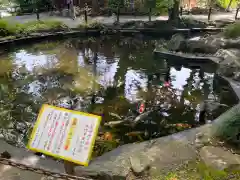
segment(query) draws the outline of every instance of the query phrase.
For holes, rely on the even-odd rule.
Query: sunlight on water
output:
[[[171,76],[170,74],[172,80],[171,83],[172,83],[172,87],[179,90],[183,90],[184,89],[184,85],[188,84],[187,83],[187,79],[189,78],[191,71],[192,70],[182,67],[180,71],[175,69],[176,68],[171,68],[170,72]]]
[[[136,102],[142,99],[137,99],[136,95],[137,95],[138,90],[141,89],[146,90],[147,86],[147,78],[143,73],[132,70],[128,70],[125,76],[125,96],[128,100],[132,102]]]

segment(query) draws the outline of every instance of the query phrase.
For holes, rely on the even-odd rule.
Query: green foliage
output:
[[[178,0],[156,0],[156,7],[159,8],[169,8],[173,7],[175,1],[180,1]]]
[[[226,142],[238,145],[240,144],[240,139],[238,137],[239,132],[240,128],[240,119],[237,119],[233,118],[231,119],[222,125],[222,127],[219,127],[218,131],[216,132],[216,136],[226,141]]]
[[[224,31],[224,33],[225,37],[230,38],[236,38],[240,36],[240,23],[236,23],[234,24],[228,25]]]
[[[156,0],[156,5],[155,12],[157,12],[162,15],[167,13],[168,12],[168,8],[172,8],[175,2],[177,2],[180,0]]]
[[[123,6],[124,2],[120,0],[109,0],[108,3],[108,7],[112,9],[116,9],[118,7]]]
[[[224,113],[215,120],[211,129],[213,137],[219,138],[229,144],[239,146],[240,144],[240,116],[239,111],[240,105],[238,104],[230,109],[226,112]]]
[[[46,31],[56,31],[63,30],[67,29],[67,26],[60,21],[46,20],[48,21],[34,21],[28,22],[23,25],[24,32],[27,33],[37,32]]]
[[[227,178],[228,174],[227,172],[221,170],[217,170],[210,167],[208,167],[203,163],[198,163],[197,166],[197,170],[200,175],[201,175],[204,180],[219,180]]]
[[[14,35],[19,36],[17,35],[27,34],[35,32],[50,31],[57,31],[66,30],[67,28],[67,26],[61,22],[59,21],[48,20],[44,21],[31,21],[23,24],[15,23],[9,23],[8,21],[4,20],[0,20],[0,36],[5,36]]]
[[[20,29],[20,25],[18,24],[12,24],[5,20],[1,19],[0,22],[0,36],[5,36],[12,35],[18,33],[19,29]]]
[[[151,179],[156,180],[180,180],[184,179],[189,180],[225,180],[229,179],[234,180],[239,180],[239,171],[233,171],[217,170],[211,167],[207,166],[202,162],[189,162],[186,166],[182,167],[177,171],[174,171],[162,176],[153,178]]]
[[[223,8],[227,8],[229,4],[230,0],[217,0],[217,2],[216,2],[219,6]],[[232,8],[236,8],[237,6],[238,0],[232,0],[231,6]]]
[[[15,0],[16,4],[18,4],[20,7],[18,14],[19,12],[19,14],[24,13],[31,13],[35,11],[36,5],[40,11],[43,10],[47,10],[47,6],[51,6],[51,0],[33,0],[35,1],[29,0]]]
[[[104,29],[105,26],[101,23],[98,21],[91,21],[87,23],[82,23],[78,25],[78,28],[82,29],[89,28],[100,29]]]

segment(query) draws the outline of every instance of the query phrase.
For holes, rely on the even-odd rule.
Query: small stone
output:
[[[137,157],[131,156],[130,159],[131,169],[132,167],[133,172],[139,174],[145,171],[149,165],[150,164],[148,159],[146,158],[148,157],[143,158],[145,157],[140,157],[140,155]]]
[[[16,122],[16,125],[15,123],[16,130],[18,130],[20,132],[25,133],[28,129],[27,124],[25,123],[20,122]]]
[[[235,72],[234,75],[233,79],[237,81],[240,81],[240,72]]]
[[[201,138],[205,135],[202,133],[197,133],[196,136],[196,138]]]
[[[223,170],[232,166],[233,165],[240,165],[240,156],[232,153],[223,149],[219,147],[207,146],[206,146],[201,149],[199,154],[201,159],[202,159],[207,166],[210,166],[218,170]]]
[[[1,154],[1,158],[10,159],[11,158],[11,154],[9,152],[5,151],[2,153]]]

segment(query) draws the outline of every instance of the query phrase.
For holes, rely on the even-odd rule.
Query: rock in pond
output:
[[[235,165],[240,165],[240,156],[235,154],[232,154],[231,152],[221,149],[223,148],[210,146],[206,146],[200,149],[200,157],[206,165],[218,170],[222,170],[227,169],[232,166]]]
[[[180,34],[174,34],[168,44],[168,49],[174,51],[179,51],[193,53],[197,53],[212,54],[216,53],[218,49],[225,47],[227,40],[223,38],[219,37],[212,36],[204,37],[195,37],[188,39],[184,39],[184,36]]]
[[[222,75],[226,76],[227,77],[233,77],[235,73],[239,71],[240,67],[240,50],[236,49],[220,49],[216,52],[215,56],[220,58],[223,60],[220,63],[220,69],[219,67],[218,72]]]
[[[180,49],[181,49],[181,46],[182,48],[184,41],[185,43],[185,39],[183,35],[178,33],[179,34],[174,34],[171,38],[167,45],[167,48],[172,51],[176,51]]]

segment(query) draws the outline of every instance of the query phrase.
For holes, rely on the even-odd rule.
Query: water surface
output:
[[[221,84],[215,73],[216,66],[209,64],[201,66],[188,64],[183,66],[181,62],[168,62],[167,60],[154,58],[153,53],[154,47],[161,40],[154,40],[127,38],[87,39],[70,39],[62,41],[44,42],[22,47],[14,48],[9,52],[1,55],[0,74],[1,87],[0,92],[1,100],[0,104],[1,112],[0,116],[1,130],[6,140],[15,145],[24,146],[28,139],[29,133],[36,119],[39,109],[43,103],[54,104],[60,104],[64,103],[75,109],[101,115],[103,119],[95,149],[95,155],[99,155],[119,145],[132,142],[137,142],[170,134],[199,125],[199,119],[200,107],[204,100],[216,102],[212,109],[205,114],[205,120],[212,120],[233,105],[237,103],[236,98],[229,87],[225,84]],[[139,117],[139,104],[144,104],[147,115],[136,122],[136,117]],[[216,104],[224,104],[221,106]]]

